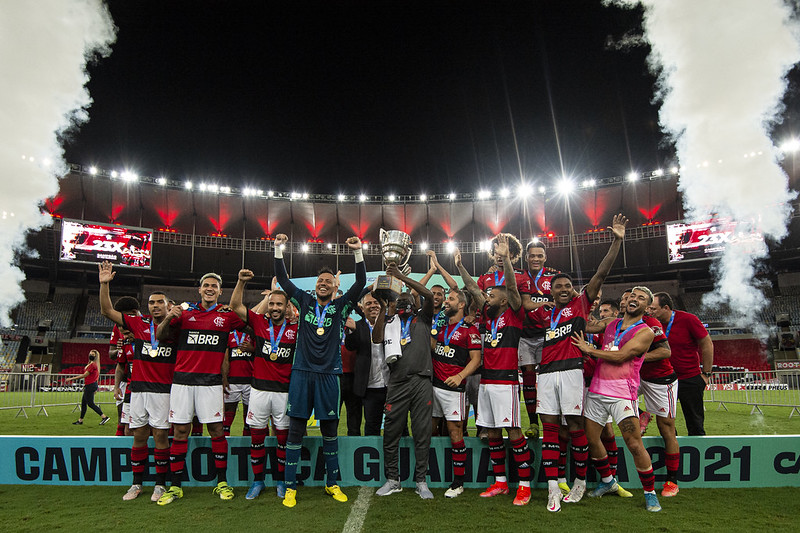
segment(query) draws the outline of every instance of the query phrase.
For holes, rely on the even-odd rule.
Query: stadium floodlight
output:
[[[456,199],[456,193],[452,192],[448,195],[449,200],[452,201]]]
[[[670,173],[673,174],[678,174],[679,170],[680,169],[676,166],[674,166],[670,168]]]
[[[478,191],[477,195],[479,200],[485,200],[490,198],[491,197],[491,193],[490,191],[485,189],[482,189]]]
[[[536,236],[535,235],[532,239],[532,242],[535,243],[539,243],[540,241],[540,239]]]
[[[220,192],[220,188],[219,186],[215,184],[211,184],[208,188],[209,191],[214,193],[218,193]]]
[[[540,194],[545,194],[547,190],[547,188],[543,185],[539,187],[538,190]]]
[[[119,173],[115,170],[111,172],[111,177],[113,178],[117,178],[119,175]],[[30,159],[33,160],[33,158]]]
[[[369,249],[368,248],[368,243],[363,243],[362,245],[362,249],[365,250]]]
[[[559,180],[557,187],[558,191],[561,195],[569,195],[574,191],[575,187],[575,183],[571,180],[567,178]]]
[[[231,192],[231,190],[229,186],[224,186],[220,188],[220,191],[226,193],[226,194],[230,194]]]
[[[27,158],[27,156],[23,154],[22,156],[22,160],[26,160]]]
[[[305,192],[302,195],[302,199],[308,199],[309,197],[309,193]]]
[[[428,244],[427,242],[423,242],[420,244],[420,248],[422,251],[426,251],[428,248]]]
[[[184,188],[187,190],[192,190],[193,188],[193,183],[190,181],[185,181],[184,184]]]
[[[259,189],[254,192],[259,196],[262,196],[263,194],[263,190]]]
[[[27,159],[31,162],[34,162],[35,160],[36,159],[32,156]]]
[[[780,150],[785,153],[792,153],[797,152],[800,148],[800,140],[792,138],[782,143],[780,147]]]
[[[510,192],[508,188],[504,187],[499,191],[500,198],[506,198],[509,196]]]
[[[97,175],[98,171],[97,167],[93,166],[92,165],[89,169],[89,174],[93,176]]]
[[[530,196],[533,192],[532,186],[526,183],[522,183],[518,185],[516,190],[519,197],[524,199]]]
[[[445,246],[446,252],[451,254],[453,253],[455,249],[455,245],[452,241],[448,241]]]
[[[659,168],[655,170],[653,174],[658,177],[660,177],[664,175],[664,173],[663,169]]]
[[[344,202],[346,198],[346,196],[345,195],[340,193],[337,198],[339,202]]]
[[[423,193],[419,195],[419,200],[422,202],[426,202],[427,200],[427,195],[424,193]]]
[[[367,198],[367,195],[363,194],[360,194],[359,197],[359,201],[362,203],[366,202]]]
[[[166,178],[162,177],[160,177],[156,180],[158,185],[164,186],[168,183],[167,182]]]
[[[309,248],[308,244],[303,243],[301,247],[301,251],[304,253],[308,252]]]
[[[296,192],[292,192],[291,194],[291,198],[293,199],[297,199],[300,198],[300,193]]]
[[[272,190],[268,190],[267,192],[267,196],[270,198],[272,198],[274,196],[274,192]]]
[[[630,172],[627,176],[627,180],[631,182],[634,182],[638,180],[640,176],[639,175],[637,172]]]
[[[50,159],[46,158],[42,161],[42,165],[45,167],[49,167],[51,164],[51,163]]]
[[[205,183],[200,183],[199,188],[200,191],[207,191],[208,189],[208,185]]]
[[[395,202],[396,198],[397,197],[393,194],[389,194],[391,195],[388,195],[388,201],[391,202]]]
[[[326,246],[327,249],[332,249],[332,245],[331,243],[327,243]]]

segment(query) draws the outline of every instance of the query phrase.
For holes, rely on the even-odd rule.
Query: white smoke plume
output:
[[[683,194],[687,219],[704,220],[712,214],[730,218],[744,225],[755,223],[765,237],[780,240],[786,235],[791,200],[794,195],[788,188],[788,179],[779,164],[781,155],[770,138],[770,128],[778,121],[789,69],[800,59],[797,30],[790,7],[782,0],[614,0],[609,3],[628,7],[640,4],[644,7],[644,38],[651,47],[649,61],[651,70],[658,75],[658,99],[662,101],[659,123],[675,144],[681,167],[679,188]],[[759,309],[765,306],[764,298],[754,281],[760,263],[769,253],[764,242],[728,245],[726,253],[714,264],[716,291],[704,301],[707,306],[728,302],[736,325],[756,327]]]
[[[20,284],[25,276],[18,266],[19,255],[25,252],[25,234],[50,224],[50,218],[39,211],[42,202],[58,193],[58,178],[67,172],[58,136],[87,120],[91,99],[85,86],[88,80],[85,63],[95,57],[108,55],[115,36],[115,28],[105,5],[99,0],[7,0],[0,3],[0,99],[3,106],[0,119],[0,252],[0,325],[10,325],[9,312],[24,299]]]

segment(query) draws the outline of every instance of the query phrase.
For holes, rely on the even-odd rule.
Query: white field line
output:
[[[357,499],[353,504],[350,513],[342,531],[344,533],[360,533],[370,504],[370,500],[374,492],[374,488],[363,486],[359,490]]]

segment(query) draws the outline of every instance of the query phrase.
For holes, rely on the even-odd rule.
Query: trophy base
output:
[[[399,296],[402,293],[403,285],[402,281],[392,276],[384,275],[380,275],[376,279],[373,285],[372,290],[376,296],[386,301],[395,301]]]

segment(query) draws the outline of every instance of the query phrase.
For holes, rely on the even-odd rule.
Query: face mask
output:
[[[398,301],[396,309],[396,313],[401,316],[408,316],[413,314],[413,303],[406,301]]]

